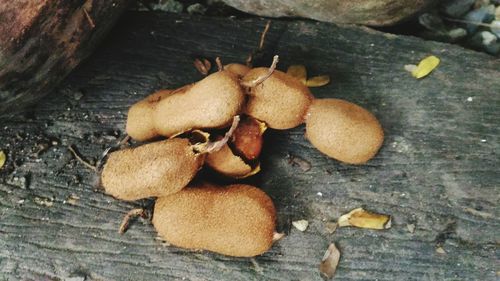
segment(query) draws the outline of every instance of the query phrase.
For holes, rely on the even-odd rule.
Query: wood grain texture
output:
[[[73,144],[86,160],[95,161],[107,147],[112,146],[123,136],[127,107],[159,88],[175,88],[202,78],[193,66],[193,56],[221,57],[224,62],[241,62],[256,45],[266,21],[258,19],[237,20],[144,13],[129,13],[89,60],[70,76],[59,90],[43,101],[30,114],[1,122],[0,146],[8,155],[7,165],[0,170],[0,280],[62,280],[68,277],[84,277],[88,280],[320,280],[318,265],[330,242],[335,242],[342,254],[335,280],[496,280],[498,270],[498,233],[499,141],[500,63],[488,56],[450,45],[384,34],[364,28],[298,21],[273,21],[265,45],[265,54],[259,64],[269,64],[273,54],[280,54],[280,70],[291,64],[305,64],[311,75],[328,74],[332,81],[328,86],[311,89],[316,97],[343,98],[361,105],[373,112],[380,120],[387,135],[380,153],[365,166],[344,165],[321,154],[304,139],[302,127],[287,131],[266,131],[261,173],[245,182],[257,184],[273,198],[278,211],[279,229],[288,233],[271,251],[252,260],[165,247],[157,239],[150,221],[138,219],[123,236],[117,233],[123,215],[131,208],[152,205],[148,200],[132,203],[120,202],[95,190],[96,175],[72,157],[66,146]],[[370,210],[393,215],[393,227],[385,231],[342,228],[329,235],[325,229],[325,222],[337,219],[340,215],[360,206]],[[430,53],[441,58],[442,64],[427,78],[418,81],[402,69],[405,64],[415,64]],[[307,172],[289,163],[289,153],[312,164]],[[311,223],[304,233],[290,227],[290,220],[305,219]],[[436,253],[436,246],[442,246],[446,254]],[[414,234],[408,231],[407,224],[415,225]]]

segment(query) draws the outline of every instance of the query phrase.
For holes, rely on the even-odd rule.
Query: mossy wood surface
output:
[[[149,220],[136,219],[124,235],[117,233],[122,218],[128,210],[143,206],[151,207],[152,201],[121,202],[95,189],[97,176],[73,157],[67,147],[71,145],[87,160],[95,162],[106,148],[114,145],[123,137],[127,108],[156,89],[179,87],[203,78],[192,65],[194,57],[221,58],[225,63],[242,62],[257,45],[266,19],[235,20],[148,13],[128,13],[92,57],[71,75],[55,94],[40,102],[32,112],[9,120],[1,120],[0,148],[7,153],[7,163],[0,171],[0,280],[63,280],[70,277],[93,280],[320,280],[318,265],[329,243],[335,242],[342,254],[335,280],[494,280],[498,278],[499,186],[500,63],[485,55],[450,45],[425,41],[411,37],[387,35],[364,28],[303,21],[273,21],[264,46],[264,55],[256,58],[259,65],[269,65],[273,54],[280,54],[279,69],[285,70],[290,64],[305,64],[311,76],[329,74],[332,82],[327,86],[312,89],[315,96],[347,99],[369,109],[380,119],[387,136],[380,153],[365,166],[345,165],[322,155],[305,140],[302,127],[287,131],[267,130],[262,160],[262,173],[246,181],[258,185],[271,196],[278,210],[279,230],[288,234],[267,253],[254,259],[228,257],[204,252],[195,252],[161,245]],[[340,227],[331,235],[325,229],[326,222],[335,220],[342,214],[360,206],[393,216],[392,228],[382,231]],[[404,64],[415,64],[431,53],[441,58],[441,65],[425,79],[417,80],[404,70]],[[308,219],[310,227],[303,233],[291,227],[291,220]],[[445,253],[435,252],[440,246]]]

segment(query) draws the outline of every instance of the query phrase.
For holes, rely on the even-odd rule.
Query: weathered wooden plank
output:
[[[343,254],[336,276],[337,280],[495,280],[497,268],[499,165],[498,149],[499,121],[500,63],[485,55],[449,45],[423,41],[416,38],[391,36],[356,27],[297,21],[274,21],[267,38],[263,63],[268,64],[273,53],[281,56],[280,69],[292,64],[305,64],[311,74],[329,74],[333,80],[329,86],[312,89],[316,97],[341,97],[360,104],[377,114],[386,131],[386,142],[377,157],[364,166],[343,165],[320,154],[303,138],[303,128],[267,132],[263,161],[263,172],[249,181],[260,186],[271,195],[278,209],[280,229],[290,232],[288,236],[276,244],[270,252],[256,258],[257,266],[250,259],[231,258],[209,253],[195,253],[172,247],[163,247],[149,222],[139,219],[124,236],[117,233],[121,218],[130,208],[152,204],[146,200],[134,203],[120,202],[94,190],[96,176],[73,158],[66,147],[73,143],[87,159],[97,159],[105,148],[115,144],[123,136],[127,107],[157,88],[174,88],[201,78],[192,65],[192,56],[221,57],[225,62],[243,61],[257,43],[265,22],[259,19],[237,20],[144,13],[131,13],[126,16],[112,35],[90,60],[71,75],[59,92],[39,104],[30,114],[1,122],[0,148],[8,153],[8,163],[0,172],[0,280],[57,280],[69,277],[84,277],[93,280],[319,280],[318,264],[328,244],[334,240]],[[358,206],[394,215],[393,227],[385,232],[343,228],[330,235],[325,231],[325,223]],[[403,65],[416,62],[431,52],[440,57],[443,63],[427,78],[417,81],[403,70]],[[308,172],[290,164],[287,157],[289,153],[310,162],[312,167]],[[290,220],[307,219],[311,224],[304,234],[290,228]],[[447,252],[443,255],[435,252],[438,243]],[[416,226],[414,234],[407,230],[408,223]],[[74,202],[69,198],[73,195],[80,198]]]

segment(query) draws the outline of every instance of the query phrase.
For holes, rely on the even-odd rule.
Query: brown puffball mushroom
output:
[[[245,113],[257,119],[266,123],[268,127],[275,129],[288,129],[293,128],[303,123],[308,108],[313,99],[313,96],[307,87],[295,78],[275,69],[272,74],[261,83],[248,89],[249,98],[246,107]],[[255,81],[260,77],[264,77],[269,72],[268,68],[259,67],[251,69],[242,79],[242,85],[251,84],[251,81]]]
[[[351,164],[362,164],[373,158],[381,146],[384,138],[384,132],[377,118],[371,113],[365,109],[353,103],[339,99],[315,99],[309,108],[306,119],[306,137],[318,150],[327,155],[340,161]]]
[[[154,115],[154,119],[155,127],[158,133],[164,136],[169,137],[194,129],[199,129],[222,128],[228,126],[235,115],[239,114],[245,102],[245,95],[240,85],[237,75],[229,71],[222,70],[208,76],[194,84],[184,91],[173,93],[159,102],[156,107]]]
[[[232,72],[236,74],[240,77],[242,77],[247,74],[250,70],[251,68],[245,65],[237,63],[231,63],[224,66],[224,70],[226,70]]]
[[[174,91],[171,90],[161,90],[152,94],[140,101],[131,106],[128,112],[126,127],[126,131],[129,136],[133,139],[139,141],[143,141],[151,139],[158,136],[155,126],[153,118],[153,114],[157,104],[160,100],[169,95]]]
[[[149,197],[162,196],[177,192],[186,186],[196,174],[202,165],[205,155],[195,152],[189,140],[180,138],[166,140],[143,145],[135,148],[128,148],[111,153],[104,166],[101,176],[101,183],[106,193],[116,198],[124,200],[135,200]]]
[[[233,117],[232,125],[221,140],[213,142],[209,140],[209,134],[201,131],[192,132],[191,137],[192,141],[182,138],[174,138],[147,144],[134,148],[128,148],[110,153],[101,173],[101,183],[106,193],[123,200],[135,200],[150,197],[164,196],[178,191],[187,185],[194,177],[203,164],[205,155],[219,151],[227,142],[238,125],[240,118],[238,115]]]
[[[237,184],[224,187],[220,187],[208,184],[192,187],[188,187],[175,194],[158,198],[155,205],[152,222],[160,237],[175,246],[191,249],[202,249],[230,256],[245,257],[251,257],[262,254],[271,248],[275,234],[276,221],[276,212],[272,201],[264,192],[257,188],[249,185]]]

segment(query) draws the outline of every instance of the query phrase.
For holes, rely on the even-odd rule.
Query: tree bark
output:
[[[15,113],[36,102],[51,90],[76,66],[93,51],[96,45],[104,36],[124,9],[128,0],[101,1],[97,0],[17,0],[15,1],[1,1],[0,6],[0,115]]]

